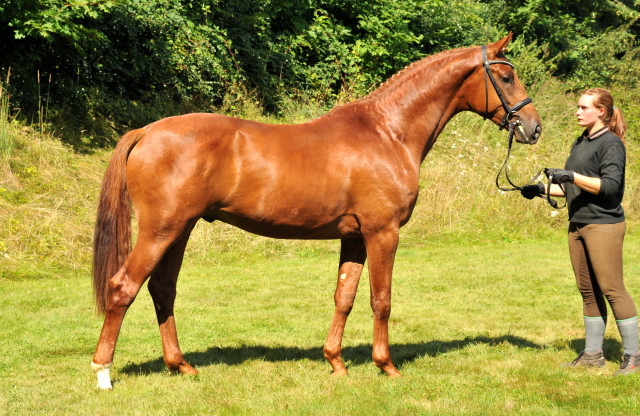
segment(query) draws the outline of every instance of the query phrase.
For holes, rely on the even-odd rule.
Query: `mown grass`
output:
[[[633,414],[637,403],[638,378],[613,378],[621,348],[614,324],[607,329],[606,356],[612,362],[602,371],[564,372],[556,364],[571,359],[582,347],[581,306],[570,269],[565,239],[566,211],[552,211],[543,200],[526,201],[517,194],[496,191],[494,177],[506,152],[506,134],[473,114],[461,114],[451,121],[422,165],[420,197],[411,221],[403,228],[395,273],[391,330],[392,355],[405,377],[399,381],[381,377],[371,362],[371,323],[366,274],[346,331],[344,356],[352,376],[334,381],[321,351],[332,313],[339,243],[269,240],[248,234],[223,224],[198,223],[190,242],[178,288],[177,320],[185,357],[202,372],[198,377],[172,376],[163,366],[158,331],[149,297],[144,289],[125,319],[113,371],[115,391],[110,394],[96,393],[94,375],[88,368],[103,321],[94,315],[89,277],[93,224],[100,182],[110,154],[109,150],[82,155],[24,125],[6,124],[14,145],[0,172],[0,339],[4,340],[0,363],[0,408],[12,414],[278,414],[288,411],[297,414],[586,414]],[[536,146],[514,145],[511,176],[521,183],[542,167],[561,167],[578,130],[573,119],[576,97],[561,94],[553,80],[530,91],[546,130]],[[624,205],[627,214],[626,283],[636,300],[640,299],[638,218],[638,110],[635,106],[640,90],[613,91],[629,120],[627,187]],[[296,123],[320,114],[321,108],[293,108],[284,121]],[[249,105],[240,116],[268,121]]]
[[[94,376],[89,365],[102,322],[94,313],[87,278],[0,280],[1,338],[10,342],[0,358],[0,389],[6,414],[92,414],[113,415],[172,414],[188,415],[215,414],[411,414],[632,414],[637,410],[640,377],[612,377],[620,361],[621,344],[614,324],[608,327],[605,344],[606,368],[599,370],[566,371],[557,364],[572,359],[583,346],[581,301],[571,274],[563,232],[542,245],[535,241],[506,242],[496,241],[469,243],[463,240],[434,241],[399,249],[393,289],[393,310],[390,325],[392,355],[404,377],[394,381],[380,374],[371,361],[372,324],[368,298],[368,275],[364,274],[344,338],[344,357],[351,376],[334,380],[321,352],[333,311],[332,296],[336,279],[337,254],[321,252],[303,257],[295,254],[268,259],[252,256],[236,264],[218,265],[213,262],[187,261],[178,285],[176,316],[182,349],[187,360],[201,371],[197,377],[172,375],[164,368],[158,331],[149,294],[143,289],[127,315],[120,336],[113,370],[114,392],[96,392]],[[640,252],[640,240],[635,233],[626,243],[627,284],[634,298],[640,299],[640,267],[634,260]]]

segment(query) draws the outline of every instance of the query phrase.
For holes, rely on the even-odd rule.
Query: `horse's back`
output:
[[[131,153],[128,169],[135,164],[160,166],[172,164],[183,170],[191,168],[201,172],[228,170],[236,171],[241,170],[246,174],[255,173],[263,177],[273,174],[285,175],[310,176],[334,172],[343,172],[349,166],[354,166],[366,151],[370,159],[378,153],[371,147],[376,140],[361,127],[350,127],[349,120],[321,119],[306,123],[282,125],[263,123],[215,114],[195,113],[162,119],[147,126],[145,135]]]

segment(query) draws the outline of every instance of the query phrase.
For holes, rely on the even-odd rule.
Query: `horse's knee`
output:
[[[356,293],[357,286],[342,286],[339,282],[339,285],[334,296],[334,300],[335,306],[337,311],[346,315],[350,313],[353,306]]]
[[[337,312],[345,315],[349,315],[352,309],[353,305],[353,300],[351,299],[344,299],[336,298],[335,301],[335,308]]]
[[[389,318],[391,310],[391,304],[390,299],[385,297],[386,298],[371,298],[371,306],[373,313],[375,317],[382,320],[386,320]]]

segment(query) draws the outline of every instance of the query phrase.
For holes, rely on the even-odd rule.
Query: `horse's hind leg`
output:
[[[183,374],[196,375],[197,371],[185,361],[179,346],[174,316],[174,303],[176,295],[176,287],[178,275],[180,270],[189,236],[188,232],[169,249],[152,275],[149,281],[148,288],[153,300],[160,331],[162,341],[164,362],[171,371],[178,371]]]
[[[366,249],[363,240],[359,239],[342,240],[341,245],[340,264],[337,285],[334,297],[335,305],[335,310],[328,336],[324,346],[324,356],[329,361],[333,368],[333,376],[339,376],[348,374],[341,355],[341,347],[345,324],[354,302],[358,284],[366,257]]]
[[[116,344],[120,329],[126,312],[135,299],[141,286],[157,266],[167,250],[181,235],[185,228],[173,227],[174,233],[162,235],[157,233],[152,229],[141,229],[135,247],[119,271],[109,280],[109,298],[107,304],[104,323],[93,359],[92,366],[98,377],[98,387],[102,389],[111,389],[110,374],[110,369],[113,359]]]

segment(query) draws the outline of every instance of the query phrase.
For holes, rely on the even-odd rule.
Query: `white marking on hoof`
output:
[[[347,276],[347,275],[346,273],[342,273],[340,276],[340,280],[344,280]]]
[[[112,387],[110,377],[110,370],[112,363],[100,365],[93,362],[91,364],[92,369],[96,373],[98,382],[95,388],[99,388],[103,390],[112,390]]]

